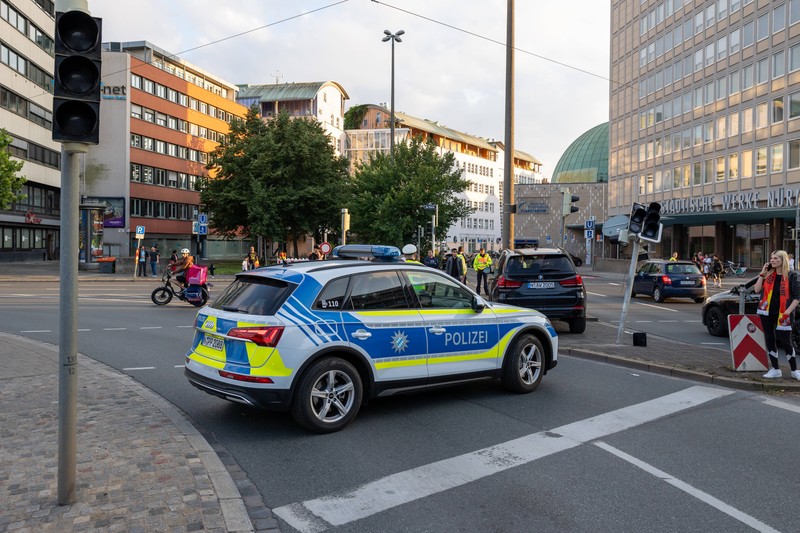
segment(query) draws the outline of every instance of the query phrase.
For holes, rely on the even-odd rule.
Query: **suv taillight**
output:
[[[666,285],[672,285],[672,280],[669,276],[665,275],[661,276],[662,283]]]
[[[282,326],[263,327],[243,327],[231,329],[227,334],[227,336],[251,341],[260,346],[271,347],[276,346],[285,328]]]
[[[575,286],[583,286],[582,276],[576,274],[574,277],[568,278],[559,282],[562,286],[566,287]]]
[[[497,282],[497,286],[503,288],[518,288],[524,284],[521,282],[510,280],[504,277],[505,276],[500,276]]]

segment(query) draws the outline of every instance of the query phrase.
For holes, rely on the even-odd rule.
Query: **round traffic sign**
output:
[[[602,234],[607,237],[616,237],[622,229],[627,229],[629,222],[629,217],[626,215],[615,215],[606,220],[603,225]]]
[[[320,244],[320,250],[321,250],[323,254],[328,254],[332,251],[332,247],[328,242],[324,242]]]

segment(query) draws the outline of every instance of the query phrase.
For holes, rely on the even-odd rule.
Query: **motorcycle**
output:
[[[209,290],[213,285],[209,283],[195,284],[190,284],[184,288],[177,282],[171,282],[172,274],[168,268],[162,276],[162,281],[163,285],[155,289],[151,295],[151,300],[157,305],[162,306],[167,304],[175,297],[182,301],[187,302],[197,307],[201,307],[207,303],[210,294]]]

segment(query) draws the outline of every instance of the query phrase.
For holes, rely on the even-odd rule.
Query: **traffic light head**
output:
[[[82,11],[73,10],[56,14],[54,46],[55,54],[53,118],[52,132],[53,140],[63,142],[73,142],[89,144],[99,144],[99,118],[101,63],[101,35],[102,21]]]
[[[641,232],[647,211],[644,205],[639,203],[634,203],[632,207],[628,229],[630,234],[637,235]]]
[[[579,196],[572,195],[569,188],[563,188],[561,192],[563,196],[562,201],[562,216],[566,217],[567,216],[572,213],[578,212],[579,208],[572,204],[580,200]]]
[[[661,241],[663,225],[660,221],[660,215],[661,205],[656,202],[651,202],[647,208],[645,216],[639,236],[641,240],[657,243]]]

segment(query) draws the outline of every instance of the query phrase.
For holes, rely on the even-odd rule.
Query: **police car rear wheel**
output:
[[[508,390],[519,393],[525,393],[533,391],[541,382],[543,374],[544,352],[540,341],[533,334],[526,334],[515,341],[507,355],[503,371],[502,384]]]
[[[363,389],[359,374],[351,364],[339,358],[325,358],[313,364],[301,377],[293,402],[291,412],[297,423],[309,430],[319,433],[328,433],[340,430],[355,417],[361,405]]]
[[[161,287],[154,290],[151,295],[151,300],[157,305],[166,305],[171,301],[172,297],[172,293],[165,287]]]

